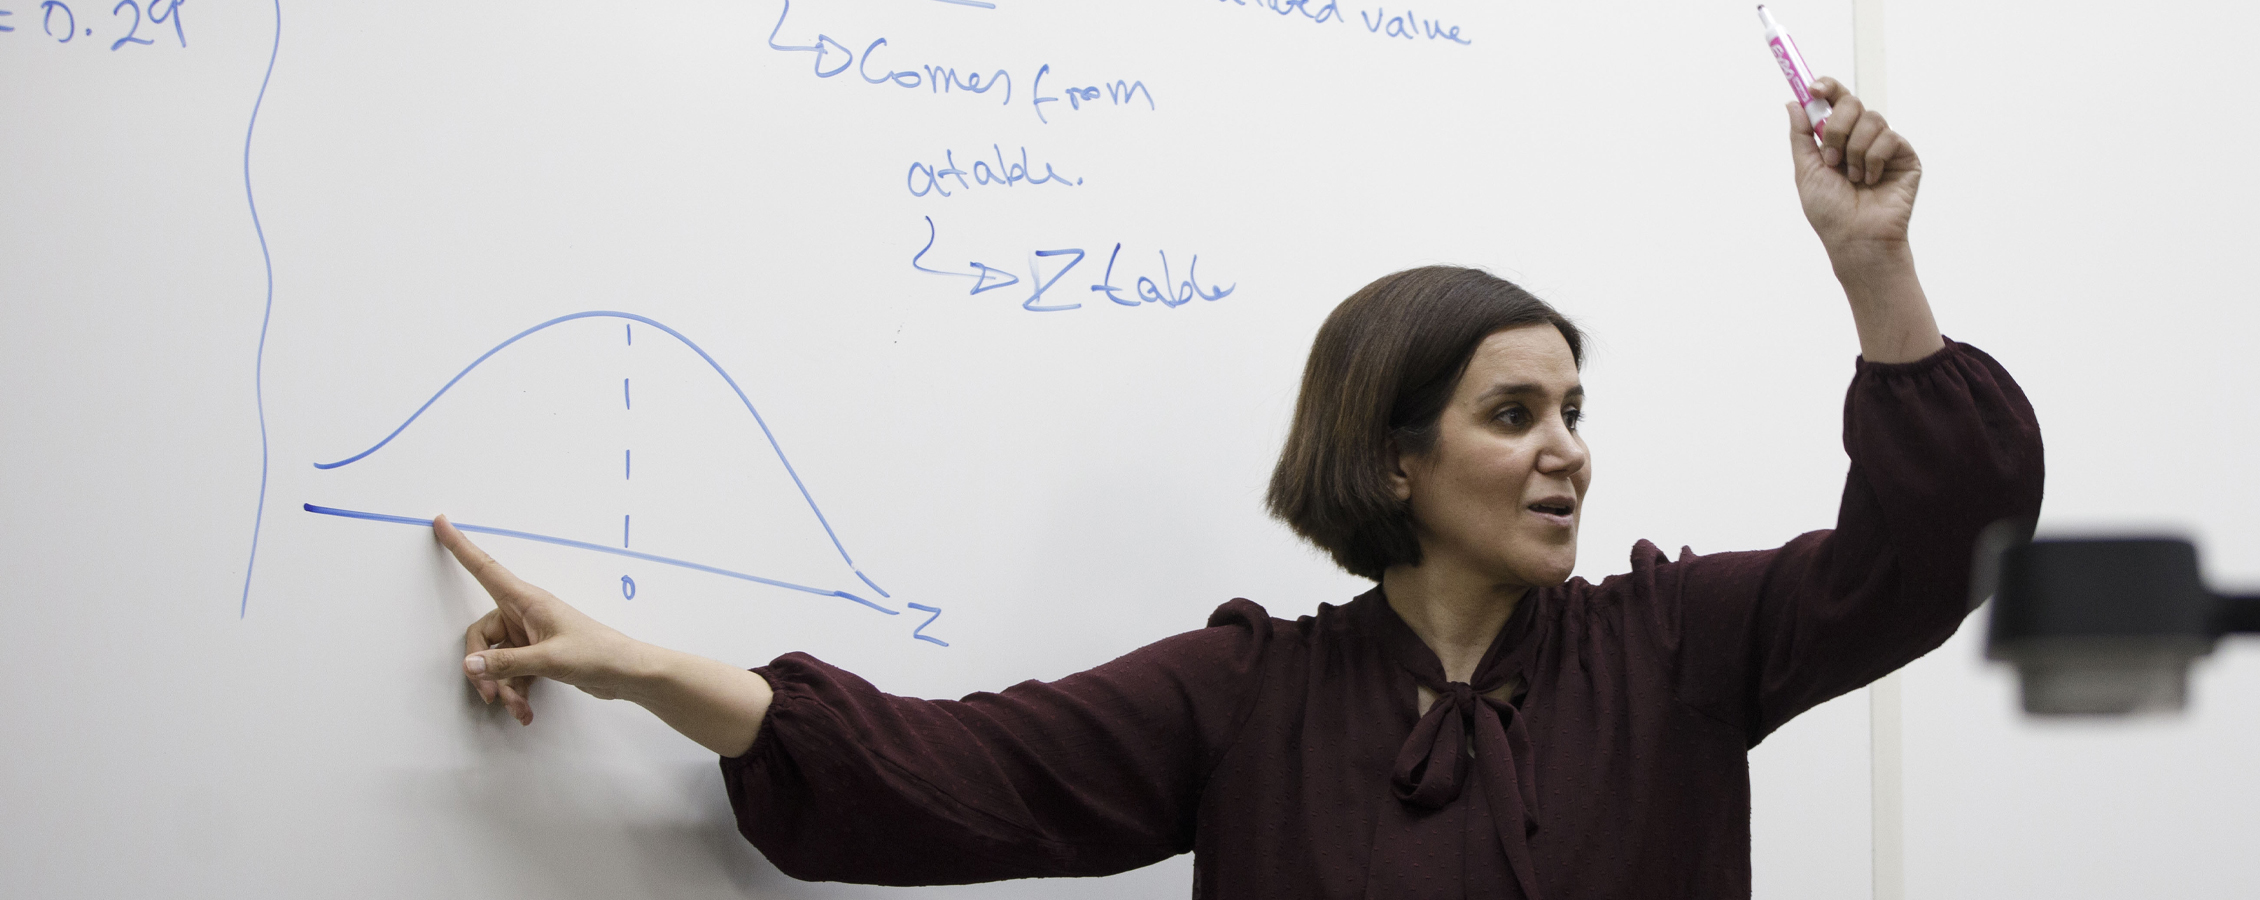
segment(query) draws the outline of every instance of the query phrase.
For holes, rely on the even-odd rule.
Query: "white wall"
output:
[[[2260,487],[2250,463],[2260,368],[2249,348],[2258,315],[2247,265],[2260,241],[2260,179],[2247,159],[2260,130],[2235,108],[2260,31],[2260,11],[2249,4],[1955,3],[1891,0],[1888,32],[1893,120],[1916,140],[1928,168],[1917,226],[1925,278],[1950,335],[1977,334],[2018,374],[2040,413],[2051,465],[2042,528],[2060,532],[2166,528],[2194,536],[2216,587],[2260,584]],[[2188,715],[2141,722],[2055,723],[2020,718],[2010,675],[1980,662],[1983,629],[1974,627],[1906,673],[1908,896],[1928,898],[2250,897],[2256,889],[2242,855],[2260,836],[2260,782],[2249,751],[2260,739],[2260,647],[2233,639],[2197,674]]]

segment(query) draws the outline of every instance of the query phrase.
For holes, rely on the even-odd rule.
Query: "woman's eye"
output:
[[[1569,430],[1576,431],[1581,422],[1583,417],[1582,410],[1573,408],[1563,410],[1564,420]]]
[[[1521,427],[1530,423],[1530,414],[1526,409],[1516,406],[1501,410],[1495,417],[1498,421],[1513,427]]]

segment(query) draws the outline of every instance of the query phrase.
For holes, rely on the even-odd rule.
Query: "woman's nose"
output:
[[[1547,475],[1570,475],[1582,470],[1589,462],[1589,451],[1580,437],[1564,423],[1557,422],[1547,430],[1545,445],[1539,450],[1538,469]]]

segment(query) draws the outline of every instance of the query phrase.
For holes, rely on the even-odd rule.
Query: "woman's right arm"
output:
[[[951,702],[898,697],[803,654],[788,654],[756,673],[634,641],[512,575],[440,518],[434,530],[498,603],[467,634],[464,673],[487,701],[502,700],[523,723],[532,719],[525,691],[535,676],[566,682],[600,698],[632,699],[719,756],[740,831],[783,871],[797,878],[905,885],[1113,874],[1190,850],[1202,787],[1249,713],[1261,686],[1273,622],[1260,606],[1238,599],[1217,610],[1206,629],[1169,638],[1099,667],[1047,683],[1032,682]]]
[[[1258,605],[1237,599],[1212,614],[1208,628],[1167,638],[1108,663],[1049,682],[1029,682],[956,700],[924,700],[886,694],[861,678],[803,654],[788,654],[760,670],[776,688],[763,733],[747,754],[721,762],[740,832],[786,874],[803,879],[901,885],[966,883],[1017,878],[1106,875],[1137,868],[1192,849],[1203,788],[1248,717],[1269,665],[1273,622]]]
[[[759,733],[773,695],[769,683],[759,675],[721,662],[636,641],[572,608],[545,590],[521,580],[478,547],[442,516],[434,521],[435,535],[492,596],[497,607],[467,629],[464,673],[487,704],[501,700],[522,725],[532,723],[532,711],[527,691],[535,677],[568,683],[602,699],[626,699],[641,705],[680,733],[724,758],[745,754]]]

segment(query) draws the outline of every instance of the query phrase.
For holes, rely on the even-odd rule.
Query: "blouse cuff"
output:
[[[771,671],[769,665],[748,670],[764,678],[771,688],[772,697],[754,741],[745,752],[735,757],[723,757],[724,762],[742,764],[757,758],[766,751],[776,730],[772,725],[781,708],[789,706],[787,691],[779,676]]]
[[[1964,355],[1963,351],[1966,346],[1942,335],[1943,344],[1939,350],[1919,359],[1905,362],[1891,363],[1872,362],[1861,356],[1856,358],[1856,374],[1885,378],[1919,376],[1945,364],[1950,359]]]

